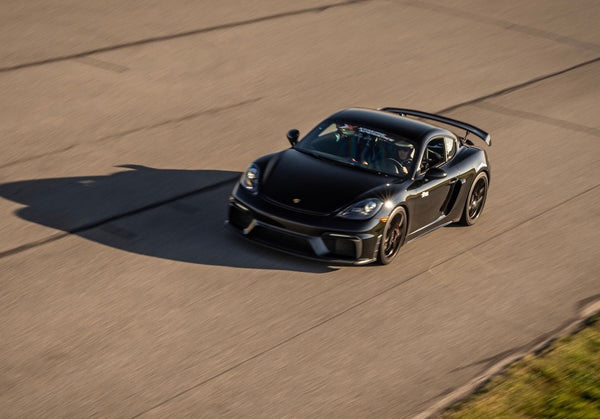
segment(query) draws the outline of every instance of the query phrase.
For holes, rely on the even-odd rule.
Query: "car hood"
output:
[[[275,203],[298,211],[322,214],[330,214],[351,204],[368,191],[389,182],[389,178],[369,171],[318,158],[298,151],[293,148],[282,152],[272,158],[265,169],[261,187],[261,196]]]

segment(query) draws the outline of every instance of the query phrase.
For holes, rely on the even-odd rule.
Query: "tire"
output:
[[[383,232],[378,253],[378,263],[385,265],[390,263],[394,259],[405,240],[407,231],[407,215],[405,209],[402,207],[397,207],[390,215]]]
[[[462,217],[460,223],[466,226],[473,225],[479,218],[483,210],[486,201],[489,183],[487,174],[484,172],[480,172],[475,178],[472,184],[467,197],[463,211]]]

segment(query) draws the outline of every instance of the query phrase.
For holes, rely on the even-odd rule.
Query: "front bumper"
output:
[[[283,209],[259,199],[252,203],[242,201],[239,197],[231,196],[229,204],[228,224],[248,239],[278,250],[304,257],[336,264],[350,264],[359,265],[371,263],[376,260],[383,224],[371,221],[363,224],[344,220],[335,222],[333,228],[328,223],[330,217],[309,216],[302,214],[291,214]],[[344,229],[344,222],[348,225]]]

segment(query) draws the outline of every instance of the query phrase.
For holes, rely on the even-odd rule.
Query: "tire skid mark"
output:
[[[600,56],[592,59],[572,66],[565,69],[534,78],[528,81],[509,87],[499,90],[498,91],[451,106],[438,111],[438,113],[447,113],[465,106],[473,105],[484,101],[488,99],[499,97],[507,94],[552,78],[578,69],[590,65],[600,62]]]
[[[150,130],[164,126],[183,122],[207,115],[215,114],[233,109],[260,101],[263,97],[257,97],[221,107],[217,107],[188,114],[177,118],[173,118],[149,125],[135,128],[125,131],[101,137],[92,142],[100,142],[120,138],[128,135],[146,130]]]
[[[72,233],[69,232],[59,232],[61,233],[56,233],[45,238],[22,245],[15,248],[0,252],[0,259],[26,251],[30,249],[38,247],[58,240],[68,236]]]
[[[121,73],[125,72],[129,70],[129,68],[125,66],[88,56],[78,58],[74,59],[74,61],[80,62],[80,63],[101,69],[109,71],[116,73]]]
[[[564,74],[588,65],[594,64],[600,61],[600,57],[598,57],[562,70],[532,79],[528,81],[467,101],[443,109],[436,112],[441,114],[453,111],[462,107],[479,104],[487,99],[501,96],[510,93],[556,76]],[[214,113],[240,106],[260,100],[262,98],[255,98],[236,104],[221,108],[214,108],[210,110],[195,113],[178,118],[160,122],[156,124],[102,137],[96,140],[98,142],[121,137],[146,129],[154,128],[168,124],[180,122],[210,113]],[[4,257],[24,251],[33,247],[37,247],[46,243],[45,239],[23,245],[0,253],[0,259]],[[154,208],[175,201],[180,198],[159,202],[151,208]],[[56,151],[33,157],[31,158],[38,158],[52,154],[58,153],[61,151]],[[109,222],[105,220],[94,224],[92,227],[85,228],[84,230]],[[75,234],[80,231],[71,231],[58,238],[61,238],[69,234]],[[199,191],[193,191],[185,195],[185,197],[199,193]],[[0,169],[15,163],[4,164]],[[114,216],[109,221],[122,217],[120,216]],[[597,185],[583,192],[584,193],[599,186]],[[144,209],[134,210],[136,213],[144,211]],[[65,149],[73,148],[76,145],[71,145]],[[221,183],[212,186],[216,187],[221,185]],[[21,160],[18,162],[23,162],[28,160]],[[129,212],[123,216],[128,216]]]
[[[318,13],[329,9],[353,5],[371,0],[346,0],[348,1],[337,3],[332,3],[314,7],[273,14],[246,20],[228,23],[166,35],[147,38],[129,42],[102,47],[76,53],[59,56],[0,68],[0,73],[4,73],[18,70],[33,67],[81,58],[100,53],[108,52],[154,43],[172,40],[225,29],[229,29],[253,24],[293,16],[314,13]]]
[[[0,165],[0,169],[1,169],[18,164],[27,162],[33,160],[64,152],[74,148],[77,145],[72,144],[70,145],[59,149],[44,153],[34,155],[11,161],[7,163]]]
[[[60,149],[16,160],[0,165],[0,169],[45,157],[67,151],[83,144],[90,144],[117,139],[146,130],[150,130],[171,124],[175,124],[195,119],[202,116],[215,114],[260,101],[263,97],[257,97],[229,105],[218,107],[208,109],[188,114],[183,116],[162,121],[154,124],[138,127],[108,135],[83,143],[76,143]]]
[[[554,77],[600,61],[600,57],[596,58],[559,71],[542,76],[533,79],[496,92],[451,106],[436,112],[441,114],[450,112],[462,107],[479,104],[487,99],[501,96]],[[180,122],[200,116],[205,114],[214,113],[240,106],[260,100],[262,98],[255,98],[232,105],[220,108],[214,108],[209,110],[198,112],[178,118],[160,122],[153,125],[134,129],[100,138],[94,141],[98,142],[121,137],[146,129],[156,128],[167,124]],[[23,245],[0,253],[0,259],[4,257],[25,251],[33,247],[37,247],[46,243],[45,239]],[[131,214],[127,213],[120,216],[118,215],[107,220],[101,221],[81,230],[68,232],[57,238],[61,238],[69,234],[75,234],[82,231]],[[162,205],[173,202],[183,197],[164,201],[160,201],[150,207],[155,208]],[[32,159],[41,157],[61,152],[56,151],[32,157]],[[191,196],[201,191],[192,191],[184,196]],[[15,162],[0,166],[0,169],[9,165],[17,163]],[[597,185],[583,192],[585,193],[599,186]],[[136,214],[145,210],[143,209],[134,210]],[[216,187],[224,183],[219,183],[211,186]],[[76,145],[71,145],[65,149],[73,148]],[[536,216],[544,214],[544,211]],[[28,161],[26,160],[20,160],[19,162]]]
[[[588,134],[596,137],[600,137],[600,129],[578,124],[565,120],[548,117],[543,115],[525,111],[517,110],[483,101],[472,105],[479,108],[517,118],[525,119],[550,125],[561,128]]]
[[[457,257],[520,227],[525,224],[548,213],[565,204],[598,188],[600,184],[597,184],[562,201],[506,229],[466,249],[461,253],[442,260],[425,270],[386,288],[367,298],[295,334],[268,348],[263,350],[208,378],[164,400],[131,417],[137,418],[168,403],[249,362],[273,351],[291,341],[377,298],[420,276],[431,269],[438,267]],[[98,227],[116,220],[136,215],[145,211],[165,205],[193,195],[202,193],[236,181],[238,176],[236,177],[164,200],[151,204],[80,227],[67,232],[56,234],[44,239],[17,247],[0,253],[0,258],[16,254],[58,240],[71,234],[75,234]],[[599,57],[554,73],[536,78],[526,82],[465,102],[438,111],[438,113],[446,113],[464,106],[472,105],[482,102],[487,99],[500,96],[520,89],[536,83],[600,61]],[[189,115],[184,117],[155,124],[153,127],[189,119],[193,117]],[[136,130],[101,138],[96,141],[109,139],[116,136],[123,136],[136,131]],[[145,127],[138,130],[149,128]]]
[[[433,3],[422,0],[406,0],[403,2],[407,5],[434,12],[441,13],[455,17],[495,26],[508,30],[515,31],[528,35],[567,45],[573,47],[600,52],[600,45],[576,39],[533,27],[514,23],[509,21],[495,18],[471,12],[467,10],[445,6],[440,3]]]
[[[557,204],[530,217],[515,225],[463,250],[457,254],[446,258],[440,261],[432,267],[428,267],[423,270],[364,299],[350,306],[291,336],[270,347],[259,352],[208,378],[187,388],[168,398],[131,417],[131,419],[137,418],[165,405],[178,398],[254,360],[259,358],[312,331],[329,322],[334,320],[355,309],[425,274],[431,269],[436,268],[479,247],[536,219],[600,187],[600,183],[564,200]],[[534,343],[539,342],[539,338],[533,341]]]
[[[0,259],[23,252],[66,237],[84,232],[101,226],[107,232],[118,235],[124,238],[132,238],[131,233],[115,226],[107,226],[109,223],[139,214],[189,197],[216,189],[220,187],[239,180],[239,174],[215,183],[162,200],[134,209],[83,225],[67,231],[55,234],[43,239],[22,245],[15,248],[0,252]]]

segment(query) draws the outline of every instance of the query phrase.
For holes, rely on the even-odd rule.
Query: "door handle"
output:
[[[452,185],[458,183],[462,184],[461,185],[465,184],[466,180],[467,179],[461,178],[452,178],[454,179],[449,180],[449,184]]]

